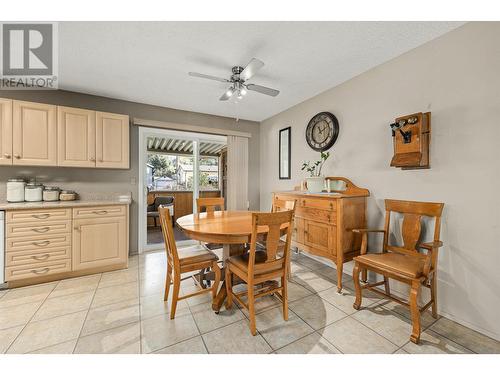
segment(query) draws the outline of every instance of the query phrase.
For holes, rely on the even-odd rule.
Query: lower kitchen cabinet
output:
[[[127,262],[127,234],[125,217],[111,217],[107,218],[81,219],[74,220],[72,255],[72,267],[74,271],[123,263]]]

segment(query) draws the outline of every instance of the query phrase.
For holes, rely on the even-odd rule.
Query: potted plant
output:
[[[325,177],[321,175],[322,168],[327,159],[329,158],[330,154],[329,152],[320,152],[320,159],[312,163],[309,161],[303,163],[301,170],[305,170],[310,173],[310,177],[306,177],[308,191],[314,193],[321,192],[324,188],[325,181]]]

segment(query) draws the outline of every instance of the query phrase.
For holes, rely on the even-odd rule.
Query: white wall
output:
[[[500,22],[486,23],[470,23],[283,112],[261,123],[260,142],[261,155],[260,162],[261,209],[267,209],[271,204],[271,191],[289,189],[298,184],[305,175],[300,171],[301,161],[317,158],[316,154],[307,145],[304,138],[306,124],[313,115],[322,111],[330,111],[338,117],[341,128],[339,138],[331,150],[334,158],[325,165],[324,175],[346,176],[359,186],[368,188],[371,193],[368,206],[369,227],[383,227],[383,198],[445,202],[441,235],[445,245],[441,250],[439,261],[439,308],[441,314],[500,340],[500,324],[498,318],[500,307],[500,273],[498,269],[500,262],[500,167]],[[421,111],[432,111],[431,170],[404,170],[388,167],[392,156],[392,140],[389,124],[395,117]],[[278,180],[278,130],[292,125],[292,180]]]

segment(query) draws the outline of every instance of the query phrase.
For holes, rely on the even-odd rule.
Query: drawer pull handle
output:
[[[106,210],[101,210],[97,211],[92,211],[92,213],[99,215],[104,215],[108,213],[108,211]]]
[[[34,231],[38,233],[44,233],[50,230],[50,227],[45,227],[41,228],[32,228],[32,231]]]
[[[39,261],[47,260],[50,256],[50,254],[46,254],[39,256],[34,255],[33,254],[32,259]]]
[[[51,214],[35,214],[31,215],[33,218],[40,219],[45,219],[51,216],[49,215]]]
[[[50,244],[50,241],[48,240],[43,240],[45,241],[32,242],[33,245],[41,247],[44,247]]]
[[[46,267],[48,268],[45,268],[37,270],[31,270],[31,272],[38,275],[40,274],[44,274],[50,271],[50,268]]]

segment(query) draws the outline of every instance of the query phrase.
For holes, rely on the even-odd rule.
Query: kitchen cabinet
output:
[[[125,115],[75,108],[38,103],[13,100],[0,98],[0,165],[21,165],[124,169],[128,169],[130,164],[129,159],[130,154],[129,147],[129,117]]]
[[[72,255],[72,264],[75,271],[115,264],[126,263],[128,254],[127,250],[126,227],[126,222],[125,217],[108,217],[106,218],[78,219],[74,221]]]
[[[68,202],[65,208],[35,208],[10,210],[6,211],[5,269],[6,281],[13,287],[114,270],[126,268],[128,264],[129,241],[128,236],[128,205],[122,204],[80,206],[77,202],[73,207]]]
[[[37,103],[19,101],[13,100],[13,129],[12,134],[13,156],[13,165],[49,166],[53,166],[57,165],[57,129],[56,106],[52,105]]]
[[[12,165],[12,100],[0,98],[0,165]]]
[[[296,200],[296,207],[292,243],[297,248],[310,254],[327,258],[336,263],[337,273],[337,282],[338,290],[342,290],[342,280],[343,264],[359,254],[361,240],[360,236],[352,232],[352,228],[366,228],[366,199],[369,195],[369,190],[357,187],[345,177],[329,177],[327,179],[345,181],[345,190],[332,192],[331,194],[321,193],[317,194],[299,191],[277,192],[273,193],[273,200]]]
[[[102,112],[96,112],[96,168],[111,168],[124,169],[129,168],[129,116]]]
[[[95,167],[96,163],[96,128],[95,124],[96,118],[96,112],[89,110],[59,106],[57,109],[57,124],[58,166],[81,167]]]

